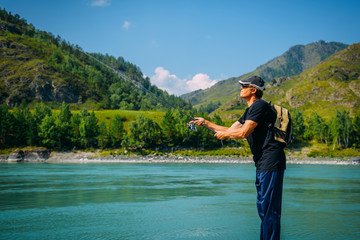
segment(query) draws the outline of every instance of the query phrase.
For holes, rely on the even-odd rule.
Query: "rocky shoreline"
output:
[[[161,155],[149,155],[145,156],[135,155],[112,155],[101,157],[96,153],[90,152],[51,152],[46,149],[34,149],[30,150],[16,150],[8,156],[0,155],[0,162],[15,163],[19,162],[38,163],[253,163],[252,157],[216,156],[203,156],[199,157],[185,156]],[[360,165],[360,157],[356,157],[348,159],[328,158],[304,158],[287,156],[287,164],[313,164],[336,165]]]

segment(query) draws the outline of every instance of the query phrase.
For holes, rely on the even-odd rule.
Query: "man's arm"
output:
[[[209,128],[215,132],[222,131],[227,131],[229,128],[218,125],[215,124],[209,121],[199,117],[195,117],[195,120],[189,122],[189,123],[193,123],[198,125],[199,126],[205,126]]]
[[[204,119],[205,118],[200,118],[196,117],[194,121],[188,122],[190,123],[194,123],[198,125],[199,126],[205,126],[215,131],[215,137],[219,138],[221,140],[228,138],[237,139],[246,138],[257,125],[257,123],[253,121],[249,120],[245,121],[244,125],[242,124],[238,121],[234,122],[230,128],[217,125],[211,122]]]
[[[242,139],[248,137],[258,124],[258,123],[255,122],[251,120],[246,120],[244,124],[242,125],[241,126],[240,122],[235,122],[232,127],[231,127],[224,131],[216,131],[215,137],[216,137],[221,140],[223,140],[227,138],[236,139]]]
[[[236,121],[236,123],[235,121],[229,129],[231,130],[235,130],[238,129],[242,127],[242,125],[239,121]]]

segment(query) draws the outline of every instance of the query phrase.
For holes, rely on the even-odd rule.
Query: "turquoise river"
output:
[[[0,164],[0,239],[131,239],[135,240],[148,239],[168,240],[173,239],[222,239],[226,240],[239,239],[259,239],[260,221],[256,211],[255,170],[253,164],[158,164],[154,163],[144,164],[104,163],[96,164]],[[323,239],[360,240],[360,166],[320,165],[289,165],[285,173],[281,239],[304,240]]]

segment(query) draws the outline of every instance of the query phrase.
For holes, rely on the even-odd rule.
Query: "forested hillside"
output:
[[[221,81],[210,88],[189,93],[181,96],[183,98],[190,101],[193,106],[198,107],[203,106],[205,109],[211,102],[221,102],[219,103],[224,104],[238,95],[240,88],[238,81],[246,78],[252,75],[257,75],[262,77],[267,82],[271,82],[274,78],[294,76],[300,74],[305,70],[316,65],[328,57],[335,53],[345,49],[348,45],[341,43],[320,41],[318,42],[312,43],[305,45],[297,45],[292,47],[282,55],[271,60],[265,64],[260,66],[255,70],[241,76]]]
[[[139,90],[135,86],[116,75],[113,71],[84,53],[80,46],[76,46],[48,32],[35,29],[33,25],[28,23],[17,14],[13,15],[4,9],[0,13],[0,55],[2,60],[0,64],[0,102],[12,107],[24,101],[29,103],[43,101],[56,106],[63,102],[72,103],[72,107],[80,106],[84,104],[94,109],[124,109],[139,110],[160,109],[165,107],[162,103],[152,97],[146,92]],[[178,97],[173,96],[151,84],[149,78],[144,78],[140,68],[133,64],[126,61],[121,57],[116,58],[112,56],[100,54],[90,54],[95,58],[117,70],[124,72],[128,77],[139,83],[148,90],[177,106],[187,109],[191,106],[185,101]]]

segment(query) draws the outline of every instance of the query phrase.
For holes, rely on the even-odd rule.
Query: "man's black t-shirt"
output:
[[[271,110],[271,106],[265,101],[261,99],[258,99],[248,108],[245,111],[242,117],[238,121],[242,124],[244,124],[246,120],[251,120],[259,124],[256,127],[252,132],[247,138],[249,145],[253,155],[253,159],[255,163],[257,173],[268,171],[272,171],[283,170],[286,168],[286,161],[285,154],[283,149],[285,145],[279,142],[274,139],[274,134],[272,130],[269,126],[270,123],[274,124],[276,117],[276,113]]]

